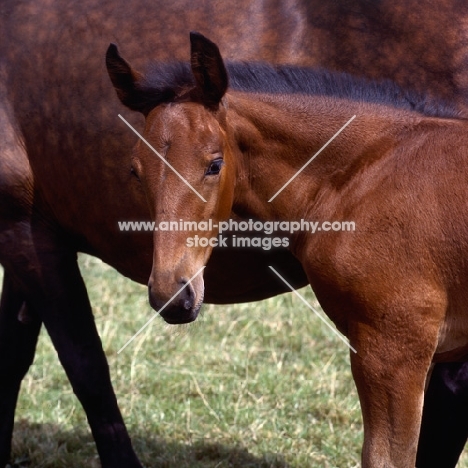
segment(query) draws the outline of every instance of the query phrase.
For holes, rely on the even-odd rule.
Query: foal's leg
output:
[[[422,413],[425,382],[437,341],[437,326],[426,325],[422,314],[417,321],[405,312],[399,313],[394,307],[389,314],[378,314],[374,323],[374,317],[367,315],[365,320],[350,325],[350,339],[358,354],[351,353],[352,370],[360,398],[364,425],[364,442],[362,456],[362,468],[414,468]]]
[[[468,435],[468,362],[462,363],[442,363],[435,365],[425,397],[421,431],[419,442],[417,460],[416,464],[417,468],[431,468],[435,466],[442,468],[454,468],[466,443]]]
[[[15,409],[21,382],[33,360],[37,339],[41,324],[40,320],[27,309],[24,296],[10,277],[9,273],[5,271],[0,306],[0,467],[4,467],[9,459]]]

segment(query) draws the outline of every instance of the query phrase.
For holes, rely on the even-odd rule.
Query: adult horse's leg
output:
[[[442,468],[455,468],[468,436],[468,362],[461,363],[441,363],[435,365],[428,388],[426,392],[416,466],[420,468],[431,468],[435,466]]]
[[[21,382],[33,360],[37,339],[41,324],[40,320],[27,309],[24,296],[7,271],[4,275],[2,294],[0,305],[0,467],[4,467],[10,455],[11,443],[15,409]]]
[[[6,254],[3,248],[3,261],[7,269],[14,270],[15,277],[20,281],[21,290],[26,292],[26,300],[33,313],[42,319],[73,388],[85,411],[97,446],[103,468],[142,468],[133,450],[129,436],[120,413],[110,379],[109,368],[95,324],[86,289],[77,264],[76,253],[60,243],[60,239],[43,226],[42,221],[33,222],[31,230],[19,229],[16,236],[9,236],[13,243],[18,242],[18,236],[24,235],[21,244],[21,259],[16,254],[19,249],[10,246],[11,255]]]

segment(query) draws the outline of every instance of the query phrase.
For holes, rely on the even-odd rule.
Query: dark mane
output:
[[[226,66],[229,77],[229,89],[254,93],[324,95],[353,100],[387,105],[398,108],[414,111],[427,116],[447,118],[466,118],[461,111],[451,104],[420,93],[402,88],[390,80],[376,81],[354,76],[346,73],[332,72],[324,69],[289,66],[277,66],[261,63],[228,62]],[[153,107],[164,102],[171,102],[179,95],[194,85],[192,74],[188,63],[175,62],[173,63],[155,63],[150,66],[146,74],[147,82],[144,87],[144,95],[148,105]]]

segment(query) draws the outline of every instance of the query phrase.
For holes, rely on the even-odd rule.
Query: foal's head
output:
[[[226,128],[226,109],[222,101],[228,85],[227,73],[217,46],[199,34],[193,32],[190,36],[191,42],[191,65],[175,83],[166,69],[167,77],[162,72],[158,83],[149,83],[144,76],[135,71],[119,54],[114,44],[109,47],[106,59],[109,74],[119,97],[126,106],[145,115],[144,137],[151,147],[140,139],[132,152],[132,171],[142,185],[146,193],[152,217],[159,229],[154,232],[154,248],[152,273],[148,284],[150,303],[157,310],[165,306],[161,314],[168,323],[185,323],[195,320],[202,303],[204,287],[202,273],[198,275],[187,285],[190,280],[207,262],[219,230],[215,227],[210,231],[181,231],[184,222],[199,222],[211,219],[214,226],[220,221],[229,217],[233,201],[234,181],[234,163]]]

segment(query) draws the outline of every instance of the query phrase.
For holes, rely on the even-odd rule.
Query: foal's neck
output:
[[[233,137],[237,151],[237,180],[233,210],[241,215],[267,219],[299,219],[310,213],[321,192],[340,179],[342,184],[363,166],[385,155],[388,149],[394,144],[396,135],[405,128],[419,122],[423,117],[418,114],[378,105],[320,96],[288,95],[255,95],[243,93],[234,93],[229,96],[228,124],[233,132]],[[273,200],[269,201],[328,141],[354,114],[356,118],[331,142]]]

